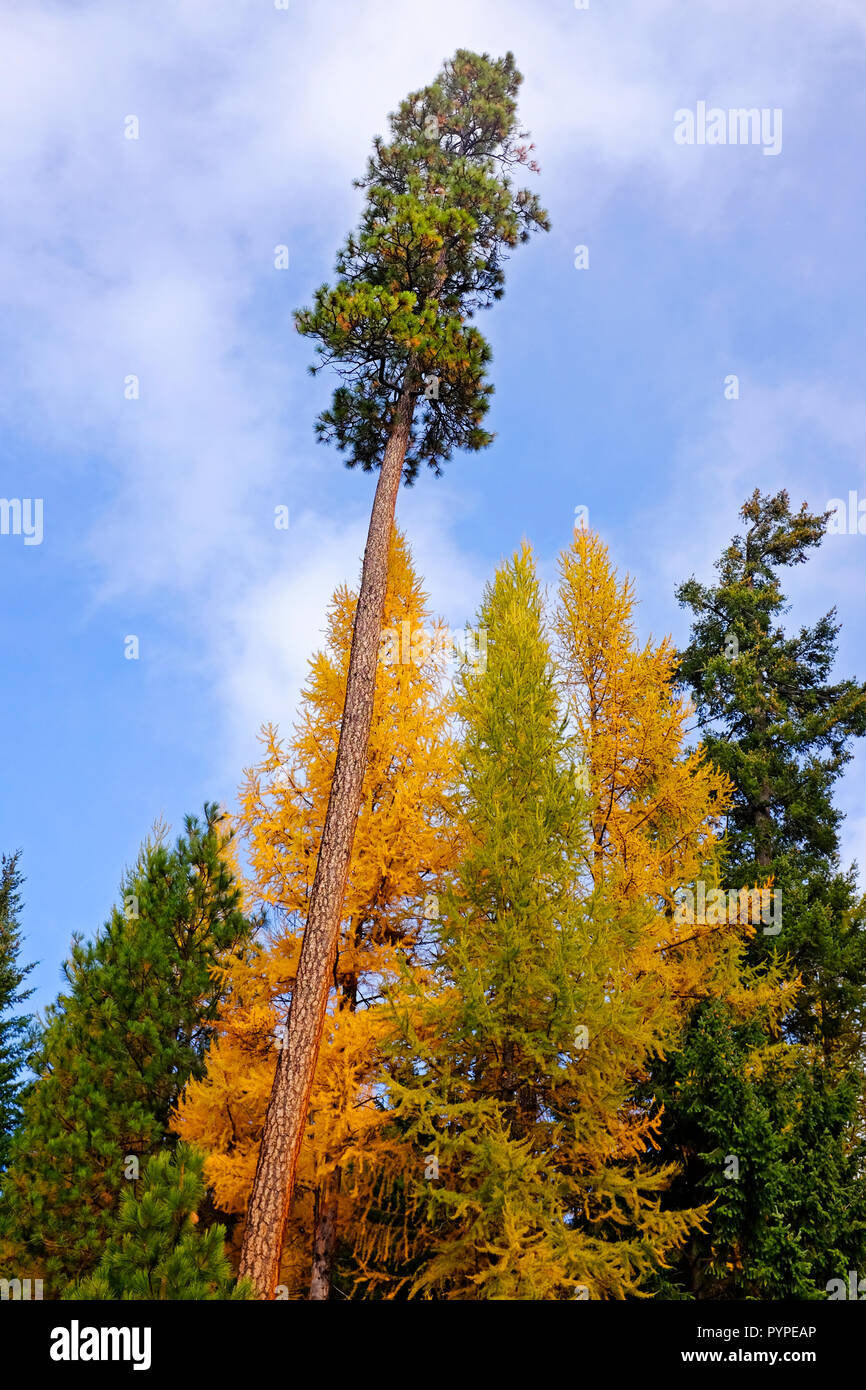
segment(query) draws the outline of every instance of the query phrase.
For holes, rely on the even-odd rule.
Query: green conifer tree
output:
[[[65,970],[68,988],[49,1009],[45,1032],[33,1063],[37,1078],[24,1101],[24,1121],[13,1143],[4,1195],[4,1232],[14,1251],[9,1263],[45,1277],[47,1297],[59,1297],[66,1282],[88,1274],[100,1257],[128,1182],[136,1179],[142,1161],[169,1141],[168,1118],[188,1077],[201,1074],[221,992],[217,967],[249,938],[250,924],[243,915],[218,808],[208,803],[202,820],[189,816],[173,850],[165,845],[161,833],[144,844],[136,866],[123,878],[121,903],[92,943],[75,939]]]
[[[403,1277],[409,1269],[412,1294],[436,1298],[489,1299],[621,1298],[638,1291],[642,1279],[684,1235],[700,1213],[660,1213],[659,1196],[671,1175],[642,1161],[656,1124],[651,1109],[630,1104],[634,1083],[674,1022],[671,1004],[650,978],[631,969],[632,955],[647,923],[640,908],[612,907],[581,871],[590,811],[578,777],[578,753],[564,725],[532,556],[526,547],[496,574],[485,595],[477,626],[488,638],[488,662],[465,665],[459,680],[458,708],[463,733],[460,799],[468,844],[453,885],[441,898],[433,989],[393,998],[400,1026],[389,1066],[395,1130],[409,1148],[406,1177],[392,1184],[371,1220],[371,1236],[384,1258],[403,1251]],[[399,1223],[396,1241],[386,1241],[389,1218]]]
[[[786,608],[778,570],[805,561],[824,536],[830,515],[791,510],[787,492],[765,497],[756,491],[740,511],[748,529],[734,538],[717,565],[719,580],[709,587],[692,578],[678,588],[678,600],[694,614],[690,645],[681,654],[680,681],[691,692],[708,753],[733,782],[736,800],[728,819],[726,877],[729,887],[752,887],[772,879],[778,905],[771,925],[758,926],[748,952],[751,961],[787,960],[787,973],[800,979],[778,1033],[763,1036],[755,1024],[740,1025],[717,1006],[698,1009],[681,1055],[655,1070],[653,1080],[667,1107],[662,1156],[684,1164],[671,1196],[682,1203],[710,1196],[715,1202],[710,1230],[691,1239],[667,1292],[704,1298],[823,1298],[828,1280],[866,1263],[866,1207],[863,1068],[866,1007],[866,914],[853,871],[840,868],[837,832],[842,816],[831,800],[835,783],[851,756],[851,741],[866,732],[866,684],[831,678],[838,628],[834,611],[793,633],[779,621]]]
[[[7,1164],[11,1140],[21,1121],[22,1068],[35,1041],[32,1016],[14,1012],[34,991],[20,988],[33,966],[20,964],[21,932],[19,923],[21,874],[19,868],[19,853],[0,856],[0,1193],[3,1185],[3,1171]]]
[[[250,1285],[236,1283],[224,1250],[225,1230],[220,1224],[201,1229],[197,1213],[205,1197],[205,1184],[202,1176],[203,1156],[183,1143],[174,1152],[164,1151],[149,1158],[139,1183],[124,1192],[114,1229],[94,1273],[67,1290],[63,1297],[78,1300],[177,1300],[191,1301],[244,1300],[254,1297]]]

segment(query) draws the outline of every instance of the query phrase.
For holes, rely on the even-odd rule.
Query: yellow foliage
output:
[[[394,531],[384,626],[404,635],[426,630],[433,641],[399,644],[395,660],[385,644],[379,665],[367,769],[347,888],[333,991],[320,1054],[281,1274],[291,1296],[305,1296],[309,1282],[316,1195],[329,1175],[341,1170],[359,1173],[375,1148],[382,1116],[374,1092],[378,1047],[385,1025],[380,992],[403,962],[411,962],[424,930],[424,902],[453,860],[456,848],[447,807],[454,754],[448,731],[449,697],[443,693],[444,641],[442,624],[431,624],[426,600],[401,533]],[[188,1085],[175,1118],[176,1131],[206,1154],[205,1172],[220,1209],[243,1215],[252,1184],[266,1107],[299,956],[303,929],[332,778],[344,700],[356,595],[344,586],[335,595],[328,614],[326,649],[313,656],[293,737],[286,744],[271,725],[262,730],[263,758],[246,776],[236,823],[246,844],[251,873],[249,897],[271,909],[268,937],[244,960],[230,962],[225,973],[228,998],[203,1079]],[[340,1196],[340,1236],[350,1239],[356,1195],[347,1181]]]
[[[560,588],[555,623],[570,717],[581,742],[592,802],[591,831],[583,865],[586,878],[624,904],[643,903],[654,910],[633,969],[655,976],[685,1011],[700,998],[722,997],[742,1014],[765,1005],[781,1011],[778,973],[750,977],[748,988],[743,988],[741,963],[744,944],[755,928],[751,923],[686,922],[675,910],[677,891],[702,879],[709,888],[717,886],[723,847],[725,815],[732,803],[732,784],[699,750],[687,747],[692,707],[675,692],[676,652],[670,637],[638,647],[634,626],[635,591],[629,578],[621,581],[597,532],[577,528],[572,545],[560,557]]]

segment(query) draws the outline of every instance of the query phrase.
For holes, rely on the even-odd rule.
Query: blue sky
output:
[[[357,576],[373,484],[313,440],[312,421],[334,383],[306,376],[311,348],[293,332],[291,314],[332,271],[334,255],[361,206],[351,181],[404,93],[429,81],[458,46],[515,55],[525,78],[520,109],[543,169],[536,183],[554,228],[514,254],[504,299],[478,322],[493,346],[493,446],[402,492],[397,509],[437,611],[454,627],[471,617],[491,568],[527,536],[548,579],[580,504],[637,583],[641,636],[687,633],[672,591],[691,572],[707,580],[748,493],[784,487],[816,509],[855,490],[866,499],[862,133],[866,125],[866,14],[859,0],[751,0],[554,2],[303,0],[148,0],[148,5],[6,0],[0,49],[0,157],[3,167],[0,496],[44,499],[43,543],[0,535],[3,653],[0,849],[22,848],[26,905],[23,919],[40,1007],[55,995],[72,931],[93,932],[107,916],[123,868],[158,814],[176,826],[208,796],[231,806],[263,720],[288,726],[332,588]],[[864,676],[863,535],[832,537],[790,583],[795,622],[809,622],[835,603],[843,623],[838,672]],[[782,151],[770,157],[757,145],[677,145],[674,112],[700,103],[782,111]],[[845,857],[866,860],[866,754],[860,751],[842,785]],[[290,507],[290,530],[273,529],[276,505]],[[139,636],[140,660],[124,659],[126,635]],[[274,246],[289,246],[289,269],[274,269]],[[589,269],[574,269],[574,246],[589,247]],[[738,375],[740,399],[725,400],[724,380]],[[125,399],[124,381],[135,374],[141,398]],[[128,116],[138,117],[138,140],[124,138]]]

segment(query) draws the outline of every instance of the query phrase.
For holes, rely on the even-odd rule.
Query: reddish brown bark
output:
[[[250,1279],[260,1299],[272,1299],[277,1283],[285,1230],[292,1197],[297,1160],[303,1138],[337,947],[340,922],[358,814],[361,808],[386,591],[390,546],[398,491],[410,435],[415,398],[408,370],[384,452],[372,510],[352,639],[345,704],[334,773],[289,1017],[286,1046],[279,1052],[246,1223],[239,1274]]]

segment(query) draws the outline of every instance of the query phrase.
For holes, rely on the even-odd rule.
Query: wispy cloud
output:
[[[580,449],[588,402],[570,366],[579,350],[605,367],[600,390],[611,419],[634,412],[639,379],[626,373],[633,306],[616,273],[625,262],[668,314],[632,370],[675,382],[665,424],[676,443],[663,459],[648,419],[642,438],[654,472],[647,502],[647,462],[638,456],[558,484],[553,534],[568,542],[570,507],[591,491],[603,504],[593,516],[639,581],[643,619],[658,632],[676,622],[672,586],[692,570],[706,574],[749,490],[782,486],[816,506],[863,479],[864,414],[848,368],[861,341],[858,316],[844,313],[850,264],[838,228],[858,225],[857,182],[839,175],[858,155],[856,72],[865,57],[866,17],[858,0],[709,0],[696,7],[672,0],[533,6],[511,0],[450,0],[398,9],[367,0],[275,8],[265,0],[151,0],[146,6],[15,0],[6,6],[0,68],[0,158],[7,197],[0,275],[4,287],[0,342],[6,387],[0,410],[12,446],[4,463],[9,492],[26,495],[34,468],[45,485],[47,526],[53,526],[51,490],[68,502],[61,582],[81,582],[93,614],[148,609],[174,623],[190,666],[218,697],[220,775],[250,757],[260,721],[288,722],[334,586],[357,577],[373,480],[346,474],[338,458],[312,443],[311,422],[331,384],[304,376],[310,349],[293,333],[291,313],[331,271],[335,249],[356,218],[360,195],[350,187],[389,111],[459,46],[514,53],[526,76],[520,109],[538,145],[554,233],[533,251],[533,289],[523,288],[491,317],[503,368],[519,379],[532,456],[513,458],[506,433],[495,444],[495,460],[400,496],[400,513],[436,610],[455,625],[473,614],[489,566],[528,530],[526,511],[547,498],[546,463]],[[752,150],[679,148],[673,141],[673,112],[696,101],[784,108],[785,150],[777,161]],[[828,322],[809,362],[792,350],[788,320],[761,345],[764,279],[795,289]],[[863,620],[852,612],[863,561],[841,538],[809,566],[810,605],[840,597],[862,642]],[[594,339],[574,295],[571,247],[586,240],[608,277]],[[514,305],[543,304],[542,329],[529,338]],[[718,395],[710,405],[690,365],[701,351]],[[723,372],[742,373],[740,401],[721,399]],[[291,530],[274,532],[273,507],[290,506]],[[563,367],[564,386],[541,366],[549,352]],[[274,269],[274,246],[289,246],[289,270]],[[483,524],[486,511],[507,519],[499,536]],[[532,536],[550,571],[550,535]],[[124,381],[135,375],[140,398],[125,399]],[[138,118],[138,140],[125,139],[126,117]],[[780,233],[780,207],[795,225]]]

